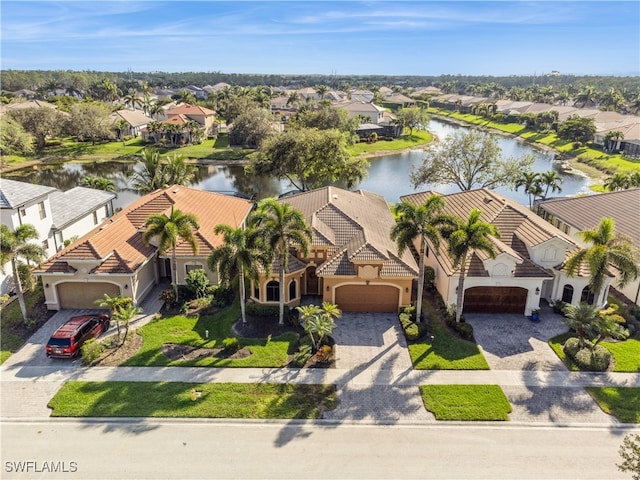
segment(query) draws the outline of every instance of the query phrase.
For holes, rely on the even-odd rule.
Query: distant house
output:
[[[538,206],[544,218],[566,233],[582,246],[586,246],[578,233],[588,229],[595,229],[603,217],[614,218],[616,232],[627,237],[632,241],[636,248],[640,250],[640,225],[639,221],[640,197],[640,188],[616,192],[612,192],[572,198],[565,198],[551,199],[540,202]],[[640,278],[619,290],[623,295],[636,304],[640,306]],[[606,302],[606,291],[602,300]],[[617,273],[612,268],[612,274]]]
[[[114,125],[118,125],[120,120],[123,120],[128,125],[119,134],[120,138],[127,136],[137,137],[141,136],[142,130],[151,122],[155,120],[147,116],[143,112],[136,110],[127,110],[125,109],[114,112],[110,115],[110,120]]]
[[[180,116],[188,120],[197,122],[206,135],[210,133],[214,130],[215,122],[215,111],[197,105],[183,104],[173,108],[167,112],[167,120],[170,121],[174,117]]]
[[[446,195],[444,212],[465,219],[474,207],[482,210],[481,220],[491,223],[497,227],[501,236],[490,240],[497,253],[495,260],[480,252],[473,252],[467,261],[463,312],[521,313],[529,316],[533,310],[539,308],[541,298],[549,302],[561,298],[570,303],[577,304],[590,279],[582,271],[577,277],[568,277],[563,270],[565,256],[578,246],[570,237],[520,204],[487,189],[479,189]],[[425,264],[435,270],[435,285],[447,305],[456,303],[460,269],[455,267],[446,251],[446,240],[436,249],[429,243],[425,256]],[[401,197],[401,200],[417,205],[421,204],[434,192],[422,192]]]
[[[397,312],[399,308],[411,304],[412,281],[417,277],[417,264],[408,251],[398,257],[396,244],[388,237],[395,221],[383,196],[360,190],[353,192],[333,187],[325,187],[284,197],[280,201],[288,204],[303,213],[313,232],[308,256],[304,256],[299,252],[291,253],[285,278],[285,305],[298,306],[303,296],[308,295],[336,304],[344,311],[361,312]],[[251,299],[256,302],[275,305],[279,300],[279,269],[276,263],[268,276],[263,274],[259,282],[252,285]]]
[[[20,225],[27,224],[33,225],[38,230],[40,244],[45,248],[48,257],[63,249],[66,242],[84,234],[106,219],[113,215],[113,200],[117,194],[83,187],[76,187],[65,192],[60,191],[54,188],[6,179],[1,179],[0,184],[0,203],[1,223],[13,230]],[[1,292],[5,293],[12,289],[12,281],[9,268],[5,268],[5,273],[1,277]]]
[[[195,215],[201,227],[194,233],[198,249],[197,255],[186,242],[180,241],[176,248],[178,263],[177,284],[184,284],[186,275],[193,269],[205,269],[211,283],[217,284],[217,277],[205,267],[210,250],[222,244],[221,237],[214,234],[215,225],[222,223],[235,227],[242,226],[253,205],[250,201],[226,195],[188,188],[183,186],[173,186],[146,195],[95,228],[52,257],[36,271],[45,287],[45,297],[47,308],[52,311],[67,308],[96,308],[95,301],[105,294],[131,297],[137,305],[148,295],[155,285],[162,282],[170,285],[171,271],[171,252],[160,253],[153,240],[149,246],[143,241],[144,223],[150,214],[170,214],[171,208]]]

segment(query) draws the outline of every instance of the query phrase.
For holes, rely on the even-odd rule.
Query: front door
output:
[[[310,267],[306,272],[306,295],[319,295],[318,289],[319,283],[318,277],[316,275],[316,267]]]

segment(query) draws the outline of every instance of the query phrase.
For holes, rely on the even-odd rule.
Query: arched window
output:
[[[266,287],[267,301],[279,301],[279,282],[275,281],[271,281],[267,283]]]
[[[296,285],[296,281],[294,280],[292,280],[289,285],[289,301],[290,301],[297,297],[297,295],[296,291],[297,291]]]
[[[581,301],[590,305],[593,305],[594,301],[594,295],[589,286],[587,286],[582,290],[581,297]]]
[[[566,303],[572,303],[574,290],[573,286],[572,286],[568,284],[563,287],[562,301]]]

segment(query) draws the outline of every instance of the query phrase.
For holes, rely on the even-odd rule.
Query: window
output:
[[[20,209],[19,212],[20,216],[24,218],[27,214],[25,209]]]
[[[199,264],[193,264],[189,265],[185,265],[187,275],[188,274],[194,270],[203,269],[203,266]]]
[[[573,286],[566,284],[563,289],[562,300],[562,301],[566,303],[571,303],[573,299],[573,293],[574,291]]]
[[[50,249],[49,248],[49,245],[48,240],[45,239],[42,243],[43,248],[46,250]]]
[[[109,217],[109,209],[108,205],[105,205],[104,209],[105,211],[104,213],[105,217]]]
[[[582,291],[581,296],[581,300],[579,300],[583,303],[586,303],[590,305],[594,305],[594,295],[589,286],[586,286]]]
[[[425,246],[425,258],[428,258],[429,256],[429,247],[427,246]]]
[[[296,292],[296,281],[291,281],[289,285],[289,301],[290,301],[297,297]]]
[[[275,281],[271,281],[267,283],[266,287],[267,301],[279,301],[279,282]]]
[[[93,213],[93,217],[94,225],[97,225],[98,224],[98,220],[97,211],[94,211]]]
[[[39,209],[40,219],[42,219],[46,218],[46,211],[45,207],[44,202],[39,202],[38,207]]]

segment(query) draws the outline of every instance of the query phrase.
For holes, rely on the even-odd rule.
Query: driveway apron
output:
[[[425,410],[417,386],[400,386],[397,381],[412,373],[412,365],[405,339],[396,316],[391,313],[344,313],[342,318],[336,321],[336,328],[332,335],[336,341],[335,354],[337,368],[347,372],[336,381],[340,403],[336,410],[325,413],[324,418],[335,420],[370,420],[385,423],[425,421],[434,420],[433,416]]]

